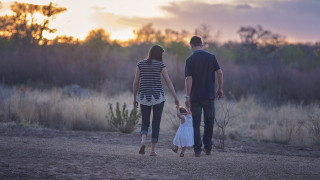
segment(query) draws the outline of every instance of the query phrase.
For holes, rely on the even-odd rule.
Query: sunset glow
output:
[[[51,39],[58,35],[63,35],[72,36],[81,40],[85,38],[90,30],[100,28],[104,28],[110,35],[110,39],[117,39],[123,41],[134,38],[133,30],[138,29],[151,22],[155,28],[163,30],[169,28],[179,31],[186,30],[192,33],[201,24],[206,24],[210,27],[213,34],[218,31],[220,31],[219,41],[238,40],[237,30],[242,26],[253,26],[260,25],[274,32],[285,35],[289,39],[293,39],[297,41],[315,41],[320,39],[320,23],[317,22],[316,12],[318,3],[310,0],[303,2],[303,8],[299,8],[302,4],[295,0],[272,0],[268,1],[248,0],[201,0],[197,1],[193,0],[139,0],[135,1],[129,0],[120,0],[116,1],[106,0],[92,0],[88,1],[80,0],[19,0],[16,2],[22,2],[34,4],[45,5],[51,2],[58,4],[58,6],[67,8],[67,11],[60,14],[53,20],[49,23],[51,28],[56,28],[57,32],[53,34],[44,34],[47,38]],[[10,3],[15,2],[11,0],[0,0],[4,6],[0,10],[0,15],[6,14],[10,13]],[[293,15],[298,18],[293,20]],[[309,1],[315,4],[308,4]]]

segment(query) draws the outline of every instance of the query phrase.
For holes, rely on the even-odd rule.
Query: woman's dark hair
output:
[[[202,41],[200,37],[198,36],[193,36],[190,41],[190,45],[196,47],[197,46],[201,46],[202,45]]]
[[[154,60],[163,61],[162,59],[162,55],[164,51],[164,50],[161,46],[157,45],[155,45],[151,47],[148,54],[147,61],[150,62],[151,62],[152,58]]]
[[[186,109],[186,108],[180,106],[179,108],[179,112],[183,114],[187,114],[188,113]]]

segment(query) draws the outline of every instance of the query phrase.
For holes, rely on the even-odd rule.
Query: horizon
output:
[[[151,0],[141,0],[133,2],[129,0],[109,1],[93,0],[89,2],[83,1],[77,1],[77,4],[71,1],[55,0],[17,0],[19,2],[42,5],[48,4],[52,2],[56,4],[60,7],[66,7],[67,11],[57,15],[55,19],[51,21],[50,28],[57,28],[57,32],[53,34],[45,34],[46,38],[51,39],[57,36],[65,35],[83,40],[92,29],[104,28],[112,40],[126,41],[130,39],[134,39],[134,31],[139,29],[147,24],[152,23],[154,28],[164,31],[167,28],[178,31],[185,30],[191,33],[202,24],[207,25],[210,30],[212,36],[217,42],[238,41],[241,39],[237,33],[240,27],[254,26],[260,25],[265,29],[278,34],[285,36],[287,41],[297,43],[314,43],[320,41],[320,24],[317,20],[320,15],[320,13],[316,10],[320,8],[320,2],[315,0],[308,0],[303,3],[297,0],[273,0],[269,1],[263,0],[229,0],[225,1],[219,0],[203,0],[199,1],[189,0],[180,0],[176,1],[168,0],[159,1]],[[0,16],[10,12],[10,4],[14,2],[10,0],[1,0],[3,6],[0,10]]]

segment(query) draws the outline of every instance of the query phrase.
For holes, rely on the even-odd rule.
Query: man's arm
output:
[[[190,108],[190,96],[192,85],[192,76],[187,76],[185,80],[186,97],[186,99],[185,103],[187,108]]]
[[[218,83],[218,89],[216,93],[216,97],[219,99],[223,97],[223,92],[222,88],[223,84],[223,73],[221,69],[220,69],[216,71],[217,75]]]

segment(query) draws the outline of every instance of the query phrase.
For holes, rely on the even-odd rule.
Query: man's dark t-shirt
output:
[[[190,76],[192,76],[192,86],[190,96],[190,101],[214,100],[215,96],[215,71],[219,70],[221,68],[220,67],[214,55],[206,51],[202,50],[198,50],[193,52],[191,56],[186,60],[185,73],[185,77]]]

